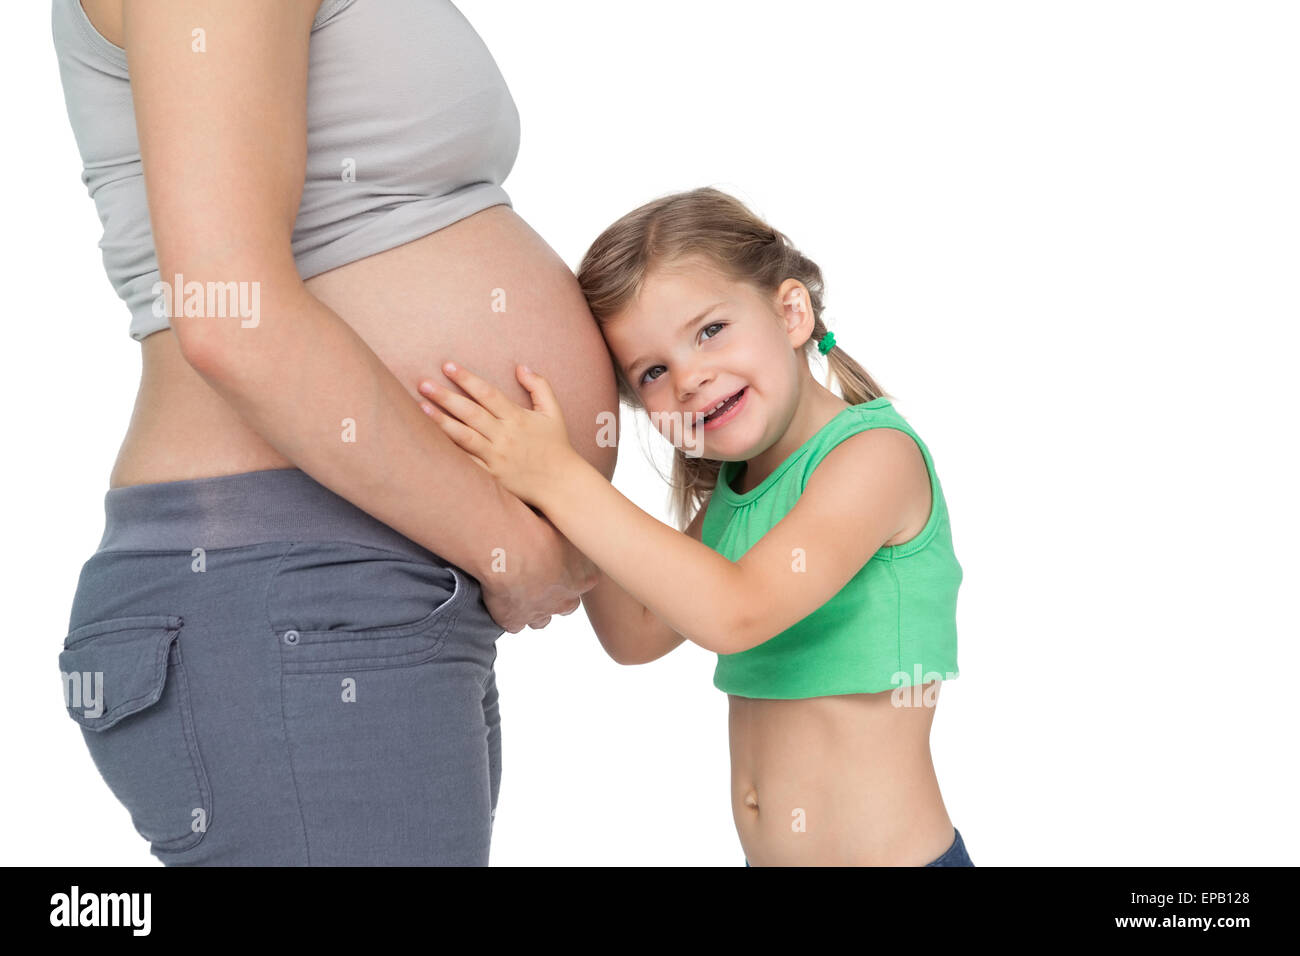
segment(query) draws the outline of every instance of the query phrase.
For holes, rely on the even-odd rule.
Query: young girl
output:
[[[442,371],[466,394],[423,381],[424,411],[510,491],[538,509],[603,572],[582,600],[593,628],[612,659],[627,664],[654,661],[687,640],[719,655],[713,683],[729,695],[733,814],[747,862],[756,865],[973,865],[943,803],[928,748],[939,683],[957,676],[955,610],[962,570],[954,554],[945,500],[929,451],[862,367],[837,346],[823,322],[821,270],[735,198],[708,187],[654,200],[616,221],[589,248],[577,276],[617,366],[621,399],[644,410],[674,447],[675,530],[640,510],[572,449],[561,410],[545,377],[520,365],[516,375],[534,403],[526,410],[469,371],[448,362]],[[814,380],[806,358],[815,346],[825,356],[845,395],[840,397]],[[574,425],[611,431],[609,421]]]

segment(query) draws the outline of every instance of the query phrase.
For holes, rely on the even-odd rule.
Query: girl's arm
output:
[[[735,562],[642,511],[580,456],[569,442],[557,400],[544,378],[519,365],[516,376],[533,397],[534,410],[523,409],[480,377],[447,362],[443,371],[472,397],[466,398],[427,380],[420,389],[451,412],[425,407],[452,439],[519,497],[541,509],[574,546],[675,632],[710,651],[729,654],[747,650],[775,636],[823,606],[850,581],[882,545],[904,528],[923,474],[925,495],[930,495],[928,471],[918,446],[906,433],[890,428],[875,428],[847,437],[828,453],[809,478],[803,493],[791,511]]]
[[[589,620],[607,654],[617,663],[626,665],[643,664],[658,659],[678,647],[686,638],[673,629],[605,574],[601,572],[596,586],[581,596]],[[706,507],[701,507],[684,533],[699,542]]]

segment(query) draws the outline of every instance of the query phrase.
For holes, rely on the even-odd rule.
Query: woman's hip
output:
[[[116,621],[140,617],[183,618],[178,641],[197,658],[211,656],[213,673],[224,667],[227,679],[239,676],[241,661],[282,676],[390,669],[437,659],[479,668],[481,685],[495,656],[495,640],[502,632],[485,611],[478,582],[468,573],[391,528],[294,468],[109,489],[105,497],[105,527],[98,549],[82,567],[67,631],[88,643]]]
[[[491,812],[489,748],[497,710],[485,710],[500,629],[486,612],[474,578],[362,512],[295,468],[113,489],[106,496],[106,528],[99,548],[82,567],[60,663],[66,703],[102,775],[160,859],[175,862],[263,859],[284,862],[479,862]]]

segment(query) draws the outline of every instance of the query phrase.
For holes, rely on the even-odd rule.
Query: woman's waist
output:
[[[276,542],[314,542],[345,543],[402,554],[415,560],[445,564],[443,559],[333,492],[297,468],[290,467],[139,484],[110,488],[104,498],[105,528],[96,552],[171,552],[196,553]]]
[[[290,467],[294,465],[248,426],[224,399],[196,373],[180,355],[173,332],[164,329],[143,340],[143,375],[130,422],[109,479],[109,490],[145,484],[180,481]]]

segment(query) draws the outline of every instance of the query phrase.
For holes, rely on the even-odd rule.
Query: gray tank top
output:
[[[517,157],[520,133],[518,111],[498,67],[477,33],[450,0],[322,0],[311,31],[307,99],[307,158],[304,187],[292,239],[293,253],[302,279],[424,236],[492,205],[512,203],[502,185]],[[104,231],[99,244],[108,278],[131,312],[130,335],[137,340],[169,326],[167,317],[154,315],[155,285],[160,279],[150,224],[125,51],[97,33],[77,0],[53,0],[52,28],[67,111],[83,163],[82,180],[95,204]]]

